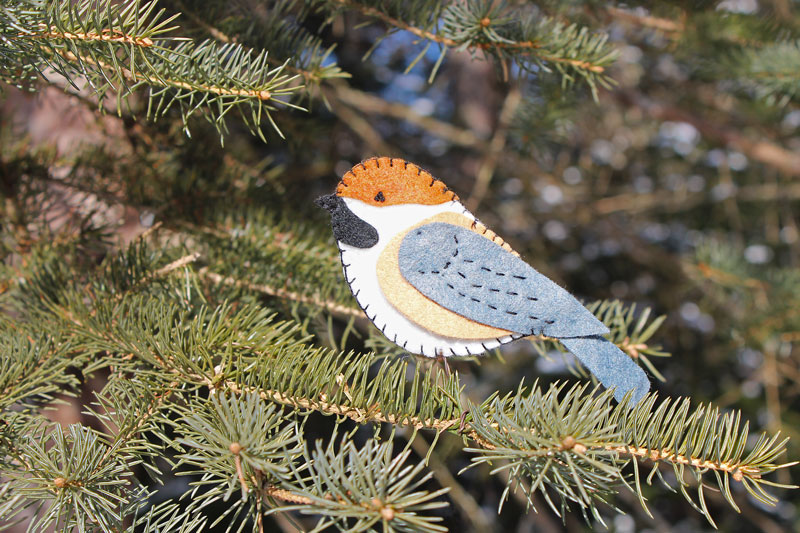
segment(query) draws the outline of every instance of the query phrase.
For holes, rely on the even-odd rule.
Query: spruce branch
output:
[[[129,503],[136,491],[127,492],[123,486],[129,483],[126,477],[130,475],[125,453],[118,451],[113,460],[101,466],[97,460],[107,448],[93,431],[78,425],[72,425],[65,429],[55,424],[48,434],[42,432],[30,435],[19,445],[19,455],[28,458],[23,470],[6,471],[10,492],[18,497],[0,505],[0,516],[11,521],[21,512],[32,506],[40,513],[31,521],[31,527],[43,529],[49,527],[59,530],[101,528],[106,531],[120,531],[124,514],[123,510]]]
[[[3,333],[0,337],[0,350],[4,354],[0,361],[0,410],[6,410],[13,407],[19,410],[33,409],[38,402],[51,401],[56,393],[71,390],[77,385],[77,378],[68,372],[69,366],[77,361],[70,360],[74,355],[73,346],[67,337],[55,329],[48,334],[30,332],[10,324],[3,324]]]
[[[350,78],[349,74],[341,69],[333,59],[334,46],[325,46],[320,36],[309,31],[305,24],[313,11],[296,0],[280,0],[264,5],[255,6],[244,4],[231,6],[231,14],[223,21],[214,18],[216,10],[205,2],[189,2],[175,1],[177,8],[192,21],[215,39],[223,43],[238,43],[244,46],[271,50],[270,62],[275,65],[285,65],[286,71],[302,77],[305,86],[301,88],[309,98],[319,84],[340,78]],[[219,25],[224,21],[224,29]]]
[[[291,440],[297,429],[276,429],[281,419],[270,405],[281,404],[299,412],[313,411],[354,420],[360,424],[379,422],[422,430],[448,431],[471,438],[477,445],[475,463],[504,460],[503,469],[509,469],[511,483],[524,482],[531,492],[539,491],[559,514],[572,501],[593,515],[603,497],[628,484],[641,496],[638,473],[633,481],[622,469],[630,462],[636,474],[639,460],[654,462],[648,481],[659,473],[658,464],[671,465],[680,476],[689,475],[698,481],[698,508],[708,516],[702,504],[703,476],[711,471],[724,491],[732,481],[741,482],[751,493],[774,505],[774,498],[764,491],[764,475],[790,465],[775,462],[787,443],[764,435],[749,454],[744,452],[749,431],[732,415],[720,416],[717,410],[701,407],[691,411],[689,401],[656,403],[653,395],[635,407],[612,404],[611,391],[599,394],[584,386],[519,389],[501,399],[494,395],[478,406],[461,404],[461,387],[457,375],[444,378],[432,369],[414,372],[409,382],[407,361],[375,360],[371,354],[347,354],[315,348],[296,338],[295,329],[271,321],[262,308],[250,305],[194,310],[188,316],[186,304],[155,298],[141,289],[120,298],[72,298],[68,287],[51,301],[70,310],[47,306],[76,339],[91,339],[92,353],[103,354],[119,375],[144,372],[157,378],[170,390],[180,382],[185,394],[205,388],[214,394],[204,408],[190,403],[180,422],[187,453],[181,465],[192,465],[204,474],[199,483],[212,487],[207,500],[199,499],[197,506],[242,492],[246,501],[232,506],[229,517],[245,516],[270,490],[283,489],[326,506],[325,516],[354,516],[369,520],[393,520],[416,502],[425,507],[429,493],[412,504],[377,505],[354,514],[353,501],[327,503],[324,494],[311,495],[281,484],[287,482],[278,456],[291,446],[258,454],[252,428],[264,421]],[[117,446],[133,450],[144,427],[132,421],[148,417],[147,428],[164,418],[164,394],[157,394],[118,423],[126,437]],[[90,473],[107,471],[106,452],[97,451]],[[122,254],[109,264],[148,259],[148,253]],[[146,268],[127,269],[140,279],[153,279],[147,272],[159,270],[158,262]],[[116,285],[100,278],[93,288],[117,295]],[[108,412],[122,409],[128,395],[113,393],[119,404]],[[118,268],[104,267],[113,279]],[[124,285],[135,288],[138,283],[129,279]],[[230,332],[236,332],[237,342],[231,342]]]
[[[70,40],[80,42],[99,41],[131,44],[140,47],[151,47],[154,43],[152,38],[139,36],[127,35],[119,30],[114,30],[104,29],[101,34],[94,31],[72,33],[68,31],[60,31],[55,26],[50,28],[40,24],[40,32],[22,36],[18,36],[17,39],[24,38],[50,40],[48,39],[61,40]]]
[[[693,261],[685,266],[688,275],[702,284],[706,292],[716,304],[723,307],[723,301],[736,300],[737,305],[724,304],[724,310],[727,315],[747,318],[746,326],[740,329],[745,338],[769,352],[771,342],[781,339],[791,340],[800,329],[800,316],[794,303],[800,295],[800,276],[795,269],[755,267],[746,261],[741,247],[717,240],[708,239],[698,243]]]
[[[108,448],[95,465],[95,471],[104,467],[107,462],[112,461],[120,449],[135,449],[138,453],[138,460],[153,474],[158,474],[157,469],[142,460],[146,457],[153,457],[155,453],[146,451],[147,445],[142,436],[147,432],[156,430],[156,424],[161,411],[169,407],[170,398],[178,391],[180,384],[177,380],[166,383],[159,379],[133,377],[123,372],[117,372],[115,376],[101,392],[95,394],[95,402],[86,408],[86,413],[91,415],[105,427],[107,433],[100,438],[108,442]]]
[[[527,396],[521,390],[503,399],[492,398],[482,405],[484,414],[476,407],[472,407],[472,426],[482,440],[493,445],[469,450],[477,454],[474,464],[502,462],[494,471],[510,470],[509,488],[523,480],[530,483],[526,496],[530,503],[537,490],[556,513],[563,512],[568,502],[575,502],[596,515],[595,500],[603,501],[617,483],[623,483],[638,494],[643,505],[638,461],[652,461],[648,484],[659,471],[659,464],[670,465],[675,472],[682,494],[713,524],[713,520],[703,502],[703,491],[710,472],[729,504],[738,510],[730,490],[731,480],[741,482],[750,494],[767,504],[774,505],[777,500],[764,491],[764,485],[783,486],[762,480],[763,475],[797,463],[780,464],[775,461],[785,450],[787,439],[762,434],[749,453],[745,454],[749,434],[748,424],[741,425],[739,413],[720,414],[718,409],[702,406],[690,410],[690,400],[674,401],[666,400],[655,406],[656,395],[651,395],[632,408],[624,403],[612,408],[608,402],[610,390],[600,395],[587,394],[587,385],[573,387],[559,397],[564,385],[544,392],[535,386]],[[699,505],[695,504],[686,487],[684,473],[697,483]],[[631,459],[635,474],[630,484],[620,469]],[[555,483],[560,505],[555,505],[546,489]]]
[[[726,63],[733,73],[737,74],[738,81],[746,88],[754,92],[756,96],[780,105],[785,105],[792,100],[796,101],[800,94],[800,48],[800,39],[792,41],[788,40],[771,43],[761,47],[751,47],[734,54],[732,58]]]
[[[570,500],[596,513],[595,501],[615,492],[621,484],[627,486],[641,496],[638,465],[634,488],[622,470],[630,460],[650,462],[653,468],[646,481],[650,484],[662,464],[672,466],[680,481],[686,472],[696,479],[701,500],[704,472],[713,472],[730,505],[737,508],[729,489],[731,480],[742,483],[749,492],[767,504],[774,505],[777,500],[764,491],[763,484],[776,485],[763,479],[764,475],[796,463],[779,464],[776,460],[785,450],[787,439],[762,435],[749,454],[745,454],[746,442],[750,434],[747,424],[741,427],[738,414],[731,413],[720,416],[719,411],[702,405],[691,412],[691,402],[666,400],[656,407],[654,394],[633,409],[625,403],[612,407],[610,391],[594,395],[587,385],[577,385],[564,392],[564,385],[552,387],[545,392],[534,384],[529,394],[522,388],[502,399],[491,398],[479,406],[470,406],[469,417],[423,419],[389,412],[376,405],[359,407],[352,404],[359,390],[355,383],[348,386],[347,402],[330,402],[325,394],[314,398],[283,395],[275,391],[242,386],[226,380],[224,389],[239,394],[257,394],[263,399],[299,408],[315,410],[328,415],[345,416],[359,423],[381,422],[413,428],[455,432],[467,436],[481,447],[467,450],[479,454],[474,463],[505,461],[495,472],[510,469],[509,485],[523,481],[530,483],[529,500],[538,489],[557,513],[561,513]],[[557,507],[545,491],[549,486],[563,498]],[[712,522],[707,510],[698,508]],[[693,503],[691,496],[682,488],[687,499]]]
[[[564,84],[569,85],[580,79],[584,80],[594,92],[597,86],[608,86],[611,82],[605,71],[614,60],[616,54],[607,44],[607,35],[593,34],[585,27],[565,23],[541,16],[535,12],[512,8],[504,2],[474,1],[444,5],[437,3],[421,3],[403,7],[403,2],[363,2],[348,0],[325,0],[320,3],[335,14],[345,10],[355,10],[368,17],[379,20],[392,29],[403,30],[440,47],[440,57],[431,74],[431,80],[448,49],[482,52],[498,60],[507,76],[507,62],[513,62],[526,71],[541,68],[547,71],[554,69],[559,73]],[[441,27],[434,31],[440,20]],[[417,59],[427,51],[427,46]]]
[[[438,524],[443,518],[424,514],[428,511],[448,506],[446,502],[436,499],[450,489],[444,488],[431,492],[420,488],[431,477],[432,473],[423,474],[425,460],[413,465],[407,464],[412,450],[394,453],[392,441],[380,443],[371,438],[360,450],[350,441],[339,443],[334,439],[324,448],[319,441],[313,451],[306,450],[306,468],[294,470],[296,492],[311,504],[279,507],[270,512],[297,510],[305,514],[316,514],[322,517],[313,531],[322,531],[331,526],[352,531],[365,531],[379,527],[388,532],[400,531],[445,532],[446,528]]]
[[[193,482],[191,508],[200,509],[220,500],[227,502],[236,491],[242,495],[233,501],[232,507],[222,516],[227,515],[229,528],[244,519],[252,509],[259,510],[262,487],[286,485],[291,476],[290,463],[298,458],[302,451],[299,441],[302,436],[300,428],[294,424],[286,424],[279,408],[274,404],[266,404],[253,394],[239,397],[229,397],[223,393],[214,395],[209,400],[195,400],[181,410],[183,420],[165,419],[165,423],[173,426],[178,436],[175,442],[180,452],[173,467],[181,475],[198,475],[200,480]]]
[[[21,84],[32,72],[48,78],[48,69],[65,77],[77,89],[73,79],[79,76],[84,77],[101,104],[110,92],[115,94],[118,112],[122,112],[131,94],[139,88],[148,87],[147,116],[153,119],[163,116],[173,107],[178,108],[185,127],[192,114],[200,112],[224,135],[226,113],[237,108],[243,120],[254,134],[265,140],[260,124],[266,120],[280,133],[270,113],[281,106],[301,109],[286,99],[298,90],[293,77],[284,74],[284,64],[272,69],[266,51],[253,53],[237,44],[218,45],[212,41],[196,42],[183,38],[168,36],[178,29],[172,25],[177,16],[167,17],[154,1],[127,0],[121,4],[105,0],[82,0],[77,4],[64,0],[53,2],[35,1],[28,10],[14,5],[4,8],[0,35],[7,46],[0,58],[5,81]]]
[[[624,403],[612,408],[610,391],[599,395],[589,394],[588,385],[574,387],[561,396],[564,387],[553,387],[545,393],[535,385],[529,395],[521,389],[502,400],[492,397],[479,408],[470,408],[471,420],[462,416],[444,417],[421,417],[401,408],[408,400],[386,398],[376,403],[363,398],[372,398],[356,375],[347,382],[342,371],[357,366],[354,359],[343,367],[332,366],[326,355],[323,360],[302,362],[314,368],[326,368],[328,377],[320,377],[320,383],[338,383],[338,388],[305,389],[305,393],[288,395],[278,391],[286,387],[247,386],[215,375],[208,383],[224,383],[225,390],[240,394],[258,394],[261,398],[297,408],[315,410],[328,415],[345,416],[359,423],[383,422],[420,429],[455,432],[469,436],[487,451],[485,460],[504,458],[509,454],[519,457],[547,457],[558,450],[587,456],[588,465],[577,477],[592,480],[598,484],[593,490],[607,490],[624,480],[621,470],[626,460],[633,458],[671,465],[681,474],[688,469],[697,477],[705,471],[716,472],[723,476],[723,485],[728,477],[743,484],[754,494],[760,494],[767,503],[775,503],[762,489],[762,476],[791,464],[775,464],[775,459],[785,450],[786,440],[763,436],[752,452],[744,457],[745,444],[749,434],[747,427],[741,428],[735,415],[720,416],[718,411],[701,406],[690,413],[690,401],[677,402],[665,401],[655,408],[655,395],[633,409]],[[566,499],[590,505],[579,487],[560,486]],[[375,382],[394,381],[398,371],[396,364],[381,366]],[[411,388],[430,398],[436,398],[425,391],[432,384],[427,377]],[[550,480],[556,484],[575,477],[571,470],[568,479],[563,473]],[[266,383],[279,383],[281,374],[274,374]],[[526,477],[537,491],[541,482]],[[525,439],[525,446],[519,441],[509,441],[513,435]],[[516,422],[508,416],[523,417],[525,423]],[[445,407],[444,412],[453,412],[453,407]],[[251,384],[265,381],[247,379]],[[429,405],[428,401],[420,401],[420,406]]]
[[[444,419],[440,418],[422,418],[418,416],[408,415],[401,415],[383,411],[375,406],[365,408],[348,404],[350,402],[336,403],[327,400],[328,394],[322,393],[318,399],[297,395],[289,395],[276,390],[266,389],[258,389],[257,387],[243,386],[233,380],[226,380],[223,385],[224,389],[236,394],[248,393],[256,394],[263,399],[289,406],[296,408],[313,410],[327,415],[344,416],[360,424],[373,423],[382,423],[395,424],[416,429],[433,429],[437,431],[445,431],[460,426],[462,422],[461,418]],[[342,382],[340,373],[338,381]]]
[[[182,450],[174,467],[183,475],[195,473],[201,476],[191,493],[191,506],[199,509],[221,499],[227,501],[238,488],[241,497],[227,513],[229,524],[237,523],[247,507],[258,510],[262,499],[283,501],[291,505],[276,506],[264,514],[295,510],[324,517],[318,527],[343,520],[356,519],[355,531],[361,531],[377,521],[385,524],[389,531],[403,530],[416,524],[420,530],[437,531],[442,529],[429,525],[441,519],[419,514],[447,504],[433,500],[448,489],[431,492],[414,490],[427,480],[431,475],[420,475],[424,462],[412,467],[404,467],[409,451],[393,456],[392,442],[379,443],[371,439],[360,449],[347,437],[337,447],[335,437],[325,450],[319,443],[314,451],[300,445],[302,434],[301,426],[285,423],[285,418],[275,403],[263,402],[259,394],[232,394],[216,390],[209,400],[195,401],[185,409],[185,418],[180,421],[168,421],[182,437],[176,441]]]
[[[363,318],[363,312],[359,309],[354,308],[323,299],[313,296],[307,296],[280,288],[273,287],[263,284],[258,284],[236,279],[228,276],[224,276],[208,270],[204,267],[199,270],[198,274],[216,284],[221,284],[233,286],[261,293],[270,296],[308,305],[325,310],[336,316],[343,317],[348,317]]]

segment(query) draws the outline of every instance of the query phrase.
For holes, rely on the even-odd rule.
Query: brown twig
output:
[[[449,123],[418,114],[410,107],[401,103],[389,102],[371,94],[356,90],[341,83],[337,83],[329,93],[334,97],[363,113],[372,113],[399,119],[418,126],[426,131],[453,144],[470,147],[480,147],[485,145],[485,141],[476,136],[472,131],[456,127]]]
[[[138,236],[136,240],[143,241],[147,239],[154,234],[163,227],[163,221],[157,221]]]
[[[659,212],[674,212],[685,211],[713,201],[706,192],[664,194],[664,191],[650,194],[629,193],[606,197],[593,202],[590,207],[591,211],[597,214],[606,215],[618,212],[641,213],[654,211]],[[747,185],[736,188],[731,197],[737,201],[744,202],[769,202],[781,200],[795,200],[800,199],[800,183],[784,184],[765,183],[761,184]]]
[[[182,14],[209,33],[214,39],[224,43],[236,43],[237,39],[234,37],[230,37],[219,29],[209,24],[191,10],[179,0],[175,0],[176,5]]]
[[[639,15],[631,11],[611,6],[606,7],[606,12],[615,18],[629,23],[669,33],[682,33],[685,28],[683,22],[676,22],[670,19],[648,15]]]
[[[179,269],[198,260],[201,255],[199,252],[193,252],[174,261],[163,267],[158,269],[151,274],[147,279],[153,279],[163,277],[175,270]]]
[[[184,267],[198,260],[202,255],[198,252],[193,252],[182,257],[172,262],[167,265],[156,270],[130,287],[124,292],[118,294],[114,297],[117,301],[122,299],[126,294],[139,288],[159,278],[165,277],[174,271]]]
[[[331,105],[332,112],[337,115],[340,121],[361,138],[369,148],[371,152],[377,155],[386,156],[399,155],[396,150],[384,141],[383,137],[361,113],[345,105]]]
[[[366,423],[371,422],[395,424],[418,429],[434,429],[438,431],[444,431],[459,427],[461,423],[460,418],[452,419],[441,419],[435,418],[421,419],[415,416],[400,416],[389,413],[383,413],[376,409],[365,410],[351,405],[333,403],[322,399],[316,400],[308,398],[293,396],[279,391],[248,386],[243,386],[233,380],[225,380],[224,387],[235,394],[250,393],[257,393],[261,398],[297,408],[314,410],[336,415],[348,417],[358,423]]]
[[[137,37],[125,34],[118,30],[104,29],[100,33],[92,31],[88,32],[64,32],[55,27],[49,27],[41,22],[38,27],[43,31],[31,33],[22,33],[15,36],[7,37],[10,39],[23,39],[30,38],[75,40],[76,41],[91,41],[114,42],[127,44],[131,44],[142,47],[152,47],[154,43],[152,39],[148,37]]]
[[[136,423],[123,433],[114,436],[114,440],[115,444],[132,437],[140,430],[151,416],[168,400],[179,384],[177,381],[173,381],[160,393],[153,396],[152,402]],[[95,466],[93,473],[97,472],[111,456],[114,452],[118,451],[118,445],[108,447],[105,453]]]
[[[299,495],[285,489],[278,488],[273,486],[269,486],[264,488],[262,492],[264,496],[295,504],[304,505],[309,505],[313,504],[313,500],[304,496]]]
[[[210,271],[204,267],[198,271],[198,275],[215,283],[229,285],[256,291],[267,295],[311,305],[325,309],[336,315],[348,317],[364,318],[364,314],[361,310],[349,307],[329,301],[324,300],[317,297],[306,296],[298,293],[279,288],[275,288],[264,284],[257,284],[221,275]]]
[[[237,442],[232,442],[229,446],[229,450],[234,456],[234,463],[241,490],[241,500],[246,501],[249,488],[245,478],[241,463],[241,458],[240,454],[243,449],[241,445]]]
[[[704,278],[711,280],[717,283],[729,286],[744,286],[753,289],[765,291],[770,288],[769,284],[763,281],[753,278],[744,278],[734,274],[714,267],[703,262],[698,262],[694,267],[701,273]]]
[[[730,128],[726,129],[713,124],[697,114],[674,107],[663,105],[650,100],[641,95],[634,94],[630,92],[615,91],[613,94],[625,105],[629,107],[637,107],[656,120],[685,122],[692,125],[707,139],[727,145],[740,151],[755,160],[773,167],[790,176],[800,176],[800,153],[793,152],[769,141],[753,140],[743,135],[737,130]]]
[[[478,206],[485,196],[501,155],[505,147],[509,128],[521,100],[521,91],[514,85],[509,91],[505,99],[498,118],[496,129],[487,149],[480,167],[477,173],[476,180],[471,195],[465,202],[467,208],[474,211]]]
[[[182,13],[207,32],[215,39],[224,43],[237,43],[237,36],[230,36],[225,33],[216,27],[203,20],[200,16],[189,10],[180,0],[176,0],[176,4]],[[269,55],[266,60],[271,64],[284,67],[285,70],[301,76],[306,82],[313,83],[321,81],[320,76],[316,73],[293,65],[289,65],[272,55]]]
[[[668,448],[658,449],[643,447],[635,447],[627,446],[603,446],[603,449],[638,458],[653,461],[666,461],[670,463],[683,465],[704,470],[706,469],[731,474],[735,481],[740,481],[745,477],[753,479],[760,479],[760,469],[756,467],[750,467],[736,463],[732,463],[703,460],[675,453]]]
[[[476,531],[492,531],[492,521],[470,492],[466,490],[453,475],[448,467],[438,456],[435,451],[430,453],[430,444],[424,438],[421,433],[417,433],[415,438],[411,440],[411,445],[416,454],[422,458],[427,458],[427,463],[435,478],[441,486],[450,488],[449,496],[463,514],[467,522],[473,526]]]
[[[70,51],[53,51],[69,61],[93,65],[106,70],[112,70],[120,73],[126,79],[133,82],[143,82],[149,84],[193,91],[202,91],[223,96],[237,96],[252,97],[263,101],[272,100],[272,94],[269,90],[241,89],[220,87],[200,84],[194,85],[178,80],[160,77],[153,77],[143,74],[140,69],[135,72],[123,67],[114,68],[102,61],[78,56]]]
[[[249,240],[252,243],[257,243],[260,247],[273,248],[284,250],[293,249],[293,234],[288,232],[271,233],[267,239],[261,238],[265,235],[250,235]],[[235,229],[227,226],[217,226],[213,227],[197,225],[189,222],[181,222],[177,225],[182,229],[201,233],[225,240],[229,240],[234,237]],[[307,257],[313,257],[328,261],[339,263],[339,256],[332,255],[319,251],[308,250],[303,254]],[[240,234],[236,238],[242,238]]]
[[[535,41],[521,41],[519,42],[482,42],[469,44],[468,48],[489,51],[514,50],[536,54],[539,58],[545,61],[563,63],[568,64],[576,68],[584,69],[598,74],[605,71],[605,67],[587,61],[569,58],[556,57],[538,52],[542,45]],[[451,48],[462,46],[464,43],[451,39],[412,25],[388,15],[373,7],[365,6],[350,0],[334,0],[337,4],[357,10],[366,16],[379,19],[386,24],[409,32],[423,39],[435,42]]]
[[[224,387],[235,394],[256,393],[263,399],[298,408],[314,410],[328,414],[348,417],[358,423],[386,423],[419,429],[432,429],[438,431],[456,431],[467,436],[485,449],[497,449],[494,445],[482,438],[470,424],[460,418],[448,419],[423,419],[413,416],[399,416],[372,408],[368,410],[345,404],[337,404],[323,400],[292,396],[278,391],[242,385],[231,380],[225,380]],[[532,456],[549,456],[555,453],[569,451],[583,456],[593,451],[612,452],[643,460],[660,461],[730,474],[737,482],[746,477],[753,479],[761,479],[761,470],[757,467],[751,467],[737,463],[732,463],[704,460],[676,453],[668,448],[654,448],[623,445],[611,443],[588,446],[570,437],[566,437],[555,446],[526,450]]]

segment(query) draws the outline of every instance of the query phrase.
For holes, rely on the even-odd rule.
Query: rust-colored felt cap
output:
[[[336,190],[338,196],[357,199],[374,206],[383,206],[403,204],[437,205],[459,199],[457,195],[448,189],[446,185],[418,166],[401,159],[384,157],[367,159],[356,165],[343,176]]]

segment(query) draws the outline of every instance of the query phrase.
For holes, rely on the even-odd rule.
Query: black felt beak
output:
[[[348,208],[343,199],[335,194],[329,194],[315,200],[316,205],[328,211],[331,215],[331,222],[335,238],[341,242],[359,248],[370,248],[378,242],[378,234],[376,229],[364,220],[358,217]]]
[[[319,207],[320,207],[332,213],[338,205],[339,198],[334,194],[330,194],[317,198],[314,203]]]

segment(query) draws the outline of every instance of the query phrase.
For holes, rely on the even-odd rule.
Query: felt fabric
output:
[[[360,200],[370,205],[383,206],[406,204],[435,205],[458,200],[454,192],[450,191],[444,183],[436,179],[428,172],[413,164],[401,159],[383,157],[366,160],[356,165],[343,176],[335,191],[338,196]]]
[[[358,248],[369,248],[377,244],[379,237],[376,229],[368,223],[354,214],[340,197],[333,194],[321,197],[316,200],[317,205],[329,211],[334,235],[336,240]]]
[[[408,232],[401,232],[391,239],[379,256],[377,263],[377,276],[382,293],[388,302],[408,319],[431,332],[450,338],[486,340],[511,335],[510,331],[491,327],[466,318],[436,303],[414,288],[401,274],[398,263],[398,253],[401,242]],[[416,227],[433,222],[443,222],[466,228],[470,228],[475,225],[475,221],[461,214],[450,212],[443,212],[410,227],[408,231],[413,231]],[[485,238],[491,239],[490,235]]]
[[[519,258],[519,254],[511,248],[511,246],[500,237],[496,233],[489,229],[477,220],[475,220],[470,228],[474,232],[483,236],[490,240],[515,256]]]
[[[454,213],[471,220],[475,219],[460,202],[448,202],[436,205],[422,205],[408,204],[383,207],[369,205],[353,198],[344,198],[347,207],[357,216],[379,230],[379,243],[370,248],[358,248],[339,242],[340,256],[345,277],[355,299],[366,315],[387,338],[408,352],[430,357],[478,355],[522,336],[517,334],[475,340],[456,338],[437,334],[409,319],[399,311],[385,298],[380,286],[376,267],[382,251],[396,235],[407,233],[408,228],[443,213]],[[416,317],[419,321],[424,322],[424,317]]]
[[[446,223],[434,222],[419,227],[407,233],[400,246],[398,254],[399,269],[406,280],[428,298],[464,317],[493,327],[527,335],[541,334],[557,338],[607,334],[609,330],[572,295],[503,247],[465,228]]]
[[[649,389],[650,383],[645,373],[628,355],[623,352],[613,343],[602,337],[596,336],[586,336],[588,337],[568,338],[560,339],[561,343],[580,360],[583,365],[607,388],[616,388],[614,395],[617,401],[622,401],[624,395],[630,390],[634,390],[631,401],[633,405],[639,402]]]

